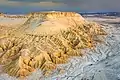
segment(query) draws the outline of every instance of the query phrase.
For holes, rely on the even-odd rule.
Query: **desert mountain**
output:
[[[0,64],[3,65],[3,71],[8,74],[12,76],[23,77],[27,76],[32,73],[32,72],[38,68],[42,70],[44,75],[48,75],[50,74],[52,70],[56,69],[58,64],[62,64],[67,63],[70,57],[75,56],[81,56],[85,54],[80,51],[87,48],[92,49],[94,49],[97,43],[101,43],[104,42],[104,37],[107,33],[102,29],[100,25],[93,22],[89,22],[84,19],[80,14],[73,12],[40,12],[38,13],[32,13],[25,15],[20,16],[16,16],[8,15],[0,17],[1,22],[0,23],[0,28],[1,32],[0,37]]]
[[[28,18],[25,23],[20,26],[19,31],[30,32],[32,34],[36,34],[49,33],[47,34],[59,32],[59,30],[68,28],[68,27],[76,25],[75,22],[78,23],[76,22],[80,23],[78,22],[82,23],[84,20],[78,13],[70,12],[41,12],[41,13],[40,12],[36,13],[31,13],[27,15],[28,17]]]

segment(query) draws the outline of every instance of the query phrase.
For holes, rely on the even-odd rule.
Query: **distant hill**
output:
[[[4,14],[2,13],[0,13],[0,16]]]
[[[87,12],[83,12],[79,14],[84,15],[90,15],[103,16],[115,16],[120,17],[120,12],[90,12],[92,13]]]

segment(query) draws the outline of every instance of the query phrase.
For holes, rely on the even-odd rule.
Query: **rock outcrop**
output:
[[[67,63],[70,57],[75,56],[81,56],[85,54],[80,51],[83,49],[89,48],[93,50],[97,43],[101,43],[104,42],[104,37],[106,33],[101,27],[101,26],[95,23],[86,21],[86,20],[77,13],[71,12],[42,12],[40,13],[33,13],[26,15],[28,18],[25,22],[17,27],[10,30],[5,37],[1,37],[0,40],[0,64],[4,65],[3,70],[5,72],[12,76],[23,77],[27,76],[33,72],[34,70],[38,68],[42,70],[44,75],[48,75],[50,74],[52,70],[56,69],[58,64],[62,64]]]
[[[32,34],[41,34],[42,32],[44,33],[48,33],[48,34],[53,32],[54,33],[59,32],[59,30],[64,29],[65,29],[71,26],[75,26],[77,24],[75,23],[80,24],[84,22],[84,18],[77,13],[73,12],[39,12],[37,13],[31,13],[27,15],[29,17],[23,25],[22,25],[18,28],[21,33],[21,31],[26,32],[30,32]]]

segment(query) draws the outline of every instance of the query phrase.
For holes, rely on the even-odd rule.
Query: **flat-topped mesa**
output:
[[[24,15],[4,15],[5,18],[28,18],[28,16]]]
[[[86,21],[84,19],[80,14],[73,12],[35,12],[37,13],[32,13],[28,14],[29,18],[19,29],[23,30],[21,31],[30,32],[32,34],[41,34],[46,33],[44,34],[48,33],[46,34],[52,34],[60,31],[61,30],[67,29],[69,27],[78,25]]]
[[[39,13],[31,13],[29,17],[25,22],[24,24],[23,24],[13,31],[9,31],[12,33],[7,35],[9,36],[0,38],[0,64],[4,65],[3,68],[3,72],[7,73],[12,76],[21,77],[25,77],[29,75],[34,71],[39,68],[43,73],[45,76],[52,74],[52,71],[56,69],[57,71],[57,65],[59,64],[63,64],[67,63],[72,56],[82,56],[84,53],[81,51],[87,48],[91,49],[95,49],[97,43],[105,42],[104,41],[104,37],[106,36],[106,32],[97,24],[92,22],[85,21],[78,13],[70,12],[43,12]],[[8,29],[9,28],[2,27],[3,29],[0,29],[5,32],[4,29]],[[15,36],[14,34],[19,34]],[[39,15],[43,14],[42,15],[42,16]]]
[[[77,24],[84,22],[84,18],[79,14],[75,12],[35,12],[37,13],[32,13],[25,15],[14,15],[4,14],[1,18],[1,20],[0,25],[5,26],[13,26],[17,28],[16,30],[15,28],[15,32],[18,32],[16,33],[14,33],[14,34],[18,35],[17,34],[19,35],[18,31],[19,33],[20,31],[20,34],[25,32],[32,34],[36,34],[34,35],[39,34],[37,35],[45,33],[50,34],[57,33],[55,32],[60,32],[60,30],[63,30],[68,28],[69,27],[77,25],[75,24],[79,25]],[[12,33],[13,34],[13,32],[14,31],[11,31]]]
[[[32,13],[28,14],[31,15],[35,17],[38,16],[42,16],[40,15],[48,17],[49,18],[55,18],[68,17],[81,17],[83,20],[82,16],[79,16],[81,15],[75,12],[34,12],[36,13]]]

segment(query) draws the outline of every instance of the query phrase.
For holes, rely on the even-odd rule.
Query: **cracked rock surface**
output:
[[[108,33],[107,38],[106,36],[105,44],[98,44],[95,50],[96,51],[89,51],[85,52],[88,53],[83,57],[76,57],[72,58],[68,64],[64,65],[62,65],[58,66],[64,68],[64,74],[57,74],[57,71],[54,72],[52,76],[45,78],[44,76],[43,78],[40,76],[38,75],[40,74],[38,70],[29,77],[26,79],[33,80],[33,76],[35,77],[36,75],[40,77],[35,79],[38,80],[40,79],[45,80],[119,80],[120,78],[120,46],[120,23],[115,24],[117,23],[115,22],[119,22],[120,18],[110,19],[104,18],[104,20],[103,22],[103,18],[93,17],[94,18],[86,17],[87,20],[94,21],[98,22],[99,24],[103,25],[103,27]],[[111,24],[108,22],[112,22]]]
[[[69,62],[64,64],[60,64],[56,67],[59,67],[55,69],[54,70],[49,77],[44,77],[40,70],[37,70],[35,71],[25,79],[30,80],[119,80],[120,78],[120,72],[119,68],[120,64],[119,62],[120,56],[120,35],[119,31],[120,29],[119,24],[115,24],[113,23],[111,24],[107,22],[105,22],[106,20],[104,22],[97,18],[97,20],[93,18],[89,18],[89,17],[86,19],[90,20],[95,21],[103,25],[103,29],[108,33],[107,37],[105,39],[104,44],[97,44],[95,49],[94,50],[86,49],[82,51],[85,53],[82,57],[74,57],[70,58]],[[20,53],[27,53],[22,55],[26,57],[29,52],[26,48],[26,45],[22,45],[22,44],[18,47],[17,43],[15,46],[20,49],[21,49],[21,51]],[[10,77],[6,74],[1,74],[0,77],[1,80],[17,80],[16,78]],[[116,21],[114,20],[110,19],[106,19],[112,22],[112,21]],[[21,46],[23,46],[22,49],[21,48]],[[118,20],[118,18],[115,19]],[[12,57],[11,57],[11,58],[15,59]],[[8,43],[10,44],[9,41]],[[20,42],[15,42],[18,43]],[[9,47],[11,47],[10,45]],[[57,53],[56,55],[58,55]],[[18,55],[19,57],[19,54]]]

